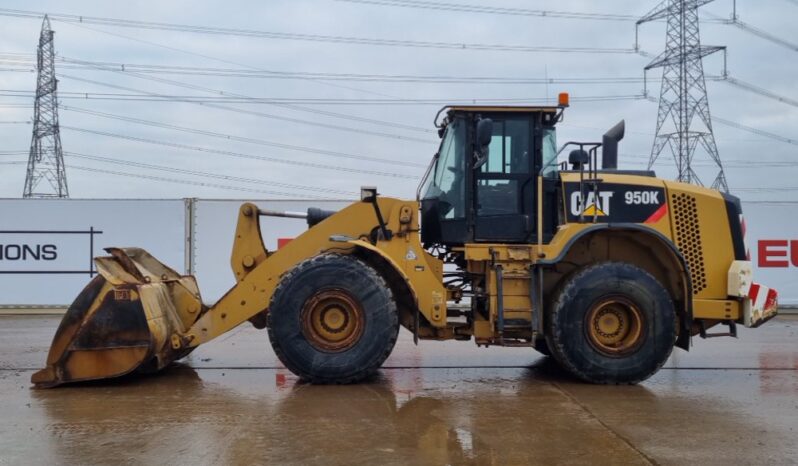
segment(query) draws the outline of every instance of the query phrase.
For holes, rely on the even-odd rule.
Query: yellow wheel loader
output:
[[[198,347],[247,321],[258,328],[267,328],[274,351],[287,368],[305,380],[320,383],[354,383],[374,374],[392,351],[401,325],[417,339],[472,340],[483,346],[527,346],[549,355],[576,378],[595,383],[632,384],[648,378],[662,366],[675,346],[688,351],[692,336],[736,335],[737,324],[754,328],[777,314],[777,292],[752,282],[752,267],[745,253],[739,199],[715,190],[659,179],[650,171],[617,170],[617,146],[623,135],[623,121],[608,132],[600,143],[568,142],[557,149],[555,128],[567,104],[550,107],[446,107],[435,117],[441,141],[413,201],[379,197],[376,188],[362,188],[361,200],[335,213],[312,209],[305,214],[263,211],[251,202],[241,205],[230,262],[237,284],[211,307],[202,302],[194,277],[180,275],[138,248],[108,248],[110,256],[95,258],[99,274],[77,297],[58,328],[44,369],[32,375],[32,383],[44,387],[162,369]],[[306,218],[308,230],[274,252],[263,247],[259,218],[270,215]],[[718,324],[728,327],[721,332],[707,333]]]

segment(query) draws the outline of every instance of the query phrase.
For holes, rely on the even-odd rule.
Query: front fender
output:
[[[437,260],[422,249],[418,241],[404,241],[400,239],[395,239],[375,245],[360,239],[346,241],[362,254],[381,262],[383,267],[389,268],[387,272],[382,270],[382,274],[393,290],[403,290],[416,309],[435,327],[443,328],[446,324],[446,290],[433,264],[429,264],[428,260]]]

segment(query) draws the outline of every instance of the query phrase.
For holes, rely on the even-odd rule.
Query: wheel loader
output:
[[[391,353],[402,326],[417,340],[473,340],[478,346],[525,346],[548,355],[576,378],[596,384],[635,384],[651,376],[665,363],[675,346],[689,351],[692,337],[736,336],[737,326],[757,327],[777,314],[777,292],[752,281],[752,265],[747,257],[739,198],[712,189],[660,179],[652,172],[617,169],[618,145],[625,129],[622,121],[596,142],[568,142],[557,148],[555,127],[563,118],[567,96],[557,107],[452,106],[443,108],[435,118],[441,141],[413,200],[381,197],[375,188],[361,188],[361,200],[335,213],[312,208],[306,213],[263,211],[250,202],[240,207],[230,262],[236,284],[213,306],[203,303],[194,277],[178,274],[139,248],[107,248],[108,256],[95,258],[98,274],[76,298],[56,332],[45,368],[31,376],[34,384],[42,387],[161,370],[198,347],[246,322],[268,331],[269,341],[282,363],[301,378],[314,383],[352,383],[371,377]],[[264,248],[259,218],[272,215],[305,218],[309,229],[275,251]]]

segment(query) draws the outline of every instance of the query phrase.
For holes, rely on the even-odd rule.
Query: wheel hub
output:
[[[302,330],[304,335],[311,345],[322,351],[335,352],[342,351],[350,347],[359,340],[365,327],[364,312],[358,301],[345,290],[336,288],[320,291],[313,295],[305,304],[301,313]]]
[[[611,356],[621,356],[632,353],[638,349],[643,340],[643,315],[639,308],[628,299],[620,297],[611,297],[600,300],[591,307],[586,316],[585,326],[589,343],[598,351]]]
[[[336,334],[345,330],[349,321],[349,314],[344,310],[334,305],[324,309],[323,308],[320,323],[324,330],[330,333]]]

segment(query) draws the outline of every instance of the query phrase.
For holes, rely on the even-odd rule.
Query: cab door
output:
[[[534,162],[535,164],[532,118],[528,115],[503,115],[495,117],[491,115],[493,122],[493,131],[486,163],[474,172],[475,192],[474,200],[475,224],[475,240],[482,242],[529,242],[535,229],[535,191]]]

